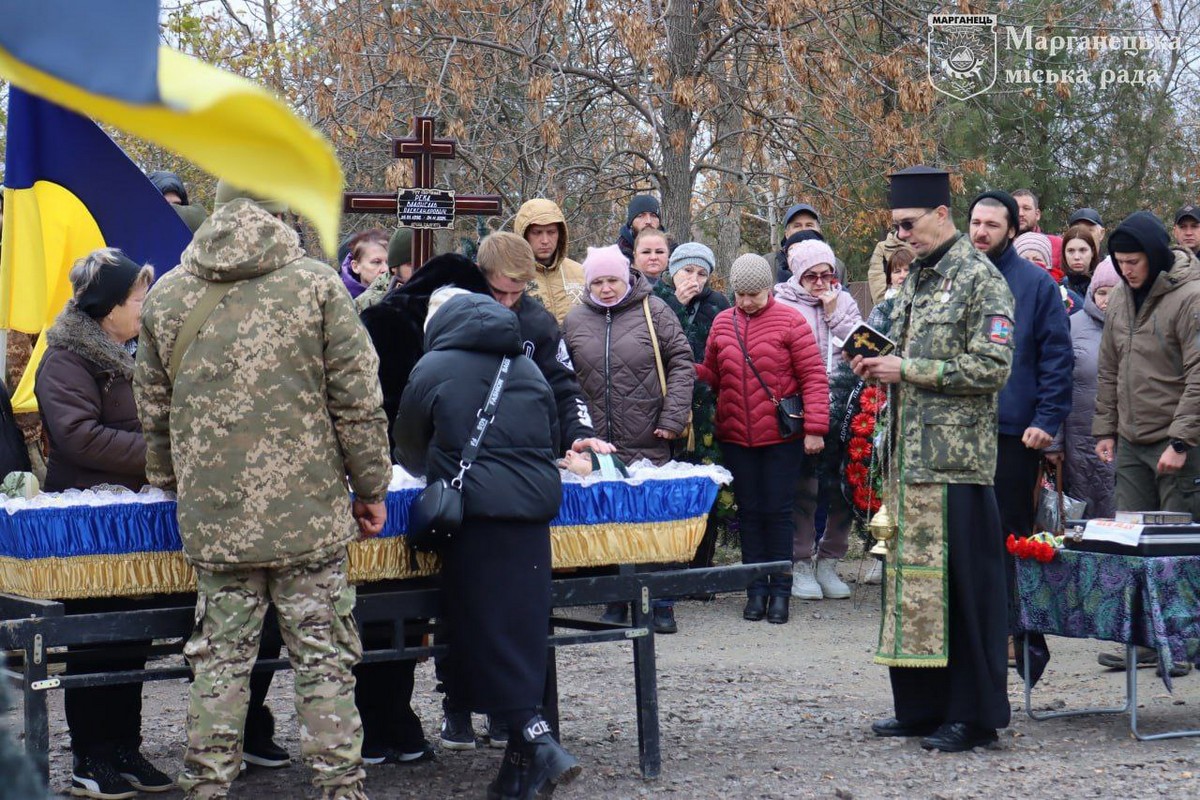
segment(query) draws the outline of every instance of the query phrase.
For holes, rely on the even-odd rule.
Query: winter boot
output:
[[[502,759],[501,766],[494,780],[488,785],[487,794],[487,800],[516,800],[520,797],[521,785],[527,762],[522,750],[524,740],[519,737],[513,737],[509,741]]]
[[[824,596],[822,589],[815,576],[813,563],[811,559],[806,559],[795,562],[793,573],[793,583],[791,593],[793,597],[804,600],[821,600]]]
[[[520,786],[517,796],[520,800],[532,800],[551,794],[556,786],[568,784],[576,778],[582,770],[577,759],[568,753],[553,737],[550,726],[540,715],[532,718],[521,730],[526,764],[521,774]]]
[[[836,570],[837,559],[818,559],[815,572],[815,579],[823,596],[828,599],[845,599],[850,597],[851,593],[849,586],[842,581]]]

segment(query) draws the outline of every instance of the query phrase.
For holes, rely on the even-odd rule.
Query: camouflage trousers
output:
[[[303,756],[314,769],[313,783],[322,790],[322,797],[340,800],[366,800],[361,752],[362,727],[355,703],[352,669],[361,657],[361,642],[351,614],[355,603],[355,591],[346,578],[346,553],[343,548],[334,555],[282,568],[219,572],[196,568],[198,589],[195,629],[183,651],[195,675],[190,692],[184,769],[177,781],[189,799],[226,798],[229,785],[239,772],[250,675],[258,652],[261,630],[269,600],[275,604],[282,636],[294,670],[295,700]]]

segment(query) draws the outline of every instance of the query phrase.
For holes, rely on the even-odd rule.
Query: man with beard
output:
[[[855,357],[850,365],[861,378],[896,385],[890,392],[898,408],[888,414],[897,421],[895,453],[898,491],[891,487],[885,500],[897,518],[895,537],[889,544],[883,589],[883,617],[875,663],[889,667],[896,717],[872,724],[876,736],[922,737],[921,747],[955,753],[994,743],[1010,718],[1005,661],[1005,605],[1004,552],[993,484],[996,458],[997,394],[1009,376],[1012,355],[1013,297],[999,270],[957,230],[950,212],[950,175],[942,170],[916,166],[893,174],[888,200],[897,237],[911,246],[918,256],[896,299],[890,334],[899,346],[898,354],[869,358]]]
[[[1056,270],[1061,269],[1062,247],[1062,240],[1061,236],[1045,233],[1039,226],[1041,216],[1040,203],[1037,195],[1028,189],[1019,189],[1010,196],[1017,202],[1019,213],[1019,226],[1018,235],[1029,232],[1042,233],[1050,240],[1052,262],[1049,266]]]
[[[1069,320],[1055,282],[1046,271],[1030,261],[1019,257],[1011,244],[1017,232],[1018,207],[1014,198],[1002,191],[986,191],[975,198],[969,209],[969,233],[974,248],[986,254],[1004,277],[1014,298],[1014,350],[1010,377],[999,395],[999,431],[994,488],[1001,515],[1002,535],[1028,536],[1033,532],[1035,512],[1034,493],[1043,452],[1053,442],[1070,410],[1074,359]],[[1010,608],[1014,610],[1015,568],[1013,556],[1006,554],[1006,574]],[[1054,463],[1061,463],[1061,451],[1045,456]],[[1010,613],[1010,631],[1015,622]]]

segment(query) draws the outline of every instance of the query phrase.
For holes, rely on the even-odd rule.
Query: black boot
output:
[[[766,615],[766,596],[755,595],[749,597],[744,609],[743,618],[748,621],[761,621]]]
[[[503,757],[499,771],[494,779],[489,785],[487,791],[487,800],[518,800],[521,784],[526,765],[526,760],[522,752],[523,740],[513,736],[509,741]]]
[[[532,800],[550,794],[556,786],[568,784],[576,778],[582,770],[577,759],[568,753],[553,737],[550,725],[538,714],[521,728],[525,761],[524,769],[520,771],[520,784],[517,796],[518,800]]]
[[[775,596],[770,598],[769,604],[766,614],[768,623],[783,624],[788,622],[789,618],[789,596]]]

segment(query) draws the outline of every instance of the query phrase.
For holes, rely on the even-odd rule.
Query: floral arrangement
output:
[[[887,392],[882,386],[861,384],[850,396],[845,424],[842,431],[846,444],[846,455],[843,473],[843,487],[845,495],[856,515],[863,520],[880,509],[882,503],[882,480],[884,471],[878,457],[882,451],[878,449],[877,440],[885,433],[878,424],[880,413],[886,408]]]
[[[1019,538],[1014,535],[1010,534],[1006,541],[1006,548],[1009,553],[1019,558],[1031,558],[1041,563],[1047,563],[1053,559],[1058,549],[1063,547],[1063,536],[1054,536],[1048,533],[1039,533],[1032,536]]]

